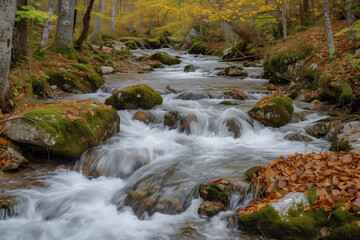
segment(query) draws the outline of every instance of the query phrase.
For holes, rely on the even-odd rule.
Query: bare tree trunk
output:
[[[1,0],[0,3],[0,63],[0,106],[4,105],[10,92],[10,88],[8,80],[8,76],[10,65],[11,56],[12,38],[16,8],[16,0]]]
[[[116,4],[113,0],[112,4],[111,13],[111,31],[114,32],[115,30],[115,22],[116,8]]]
[[[96,23],[94,31],[91,37],[92,42],[94,42],[98,40],[98,37],[100,32],[102,20],[102,17],[98,17]],[[106,0],[100,0],[99,3],[98,13],[102,14],[104,13],[105,1]]]
[[[43,32],[42,37],[40,44],[41,49],[42,48],[45,48],[47,46],[50,32],[52,23],[52,20],[48,19],[47,18]],[[49,0],[49,8],[48,12],[50,16],[52,16],[54,12],[55,0]]]
[[[335,53],[335,46],[332,31],[331,27],[330,14],[328,0],[323,0],[324,8],[325,22],[327,35],[327,39],[329,48],[329,52],[331,56],[332,55]]]
[[[140,17],[139,22],[135,31],[135,35],[136,34],[138,33],[142,23],[143,17],[143,13],[142,11]]]
[[[134,21],[135,16],[134,16],[133,12],[134,14],[134,5],[132,4],[130,4],[130,11],[133,16],[132,21],[130,23],[130,33],[131,35],[135,34]]]
[[[165,14],[162,21],[161,26],[164,27],[166,25],[168,12],[171,10],[168,9]]]
[[[73,34],[74,16],[75,0],[59,0],[58,7],[58,20],[55,38],[54,43],[54,45],[64,47],[71,47],[72,49],[73,39]]]
[[[347,19],[346,17],[347,23],[347,27],[353,26],[352,25],[355,23],[356,19],[355,12],[356,6],[354,5],[356,5],[354,0],[347,0]]]
[[[82,46],[84,39],[85,41],[88,35],[89,31],[89,29],[90,25],[89,25],[91,18],[91,13],[93,8],[94,0],[90,0],[88,7],[87,5],[87,10],[84,15],[83,19],[83,23],[84,27],[80,36],[76,41],[75,44],[75,49],[80,50]]]
[[[283,38],[286,39],[287,39],[287,25],[286,10],[286,4],[283,0],[282,5],[282,11],[281,9],[282,14],[282,18],[283,32]]]
[[[235,34],[231,26],[227,21],[223,20],[221,20],[221,26],[223,30],[223,37],[226,43],[228,43],[232,42],[235,38]]]
[[[149,36],[151,35],[152,26],[153,24],[153,20],[160,11],[159,11],[155,13],[154,14],[154,9],[153,11],[153,15],[151,17],[149,27],[145,34]]]
[[[15,66],[17,62],[20,62],[25,60],[26,59],[27,51],[27,22],[26,18],[24,18],[19,21],[14,23],[14,26],[12,40],[11,61],[11,66]],[[17,10],[24,10],[20,7],[28,5],[27,4],[27,0],[17,0]]]

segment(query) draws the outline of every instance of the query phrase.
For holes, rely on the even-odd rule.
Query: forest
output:
[[[4,239],[243,239],[360,239],[360,0],[68,0],[0,0],[0,237]]]

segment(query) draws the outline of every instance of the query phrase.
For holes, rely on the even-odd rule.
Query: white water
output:
[[[279,129],[267,128],[249,118],[246,113],[264,95],[253,91],[247,91],[246,96],[252,100],[236,101],[239,105],[235,106],[218,105],[223,99],[219,98],[221,91],[232,89],[248,90],[257,89],[266,84],[266,80],[248,78],[244,79],[224,79],[216,76],[216,68],[227,66],[214,57],[195,57],[191,55],[181,55],[183,64],[163,68],[149,74],[118,74],[110,76],[103,90],[120,89],[130,85],[145,83],[162,92],[165,86],[169,84],[172,88],[195,91],[210,91],[216,98],[193,101],[177,99],[178,94],[163,95],[164,104],[151,110],[157,121],[149,126],[132,119],[132,115],[137,111],[118,111],[121,118],[121,131],[102,145],[91,150],[96,161],[92,168],[100,171],[104,176],[92,179],[84,176],[77,171],[61,170],[47,173],[38,180],[44,185],[25,189],[3,190],[0,195],[12,195],[19,196],[15,215],[0,221],[0,239],[37,239],[71,239],[75,240],[122,239],[256,239],[256,236],[250,236],[240,232],[234,227],[227,228],[228,220],[236,207],[251,202],[251,196],[233,196],[228,212],[223,212],[209,220],[198,216],[197,209],[202,202],[197,193],[197,185],[220,178],[226,178],[237,181],[244,186],[244,170],[256,165],[263,165],[280,156],[300,152],[319,152],[328,148],[329,144],[325,140],[314,139],[308,143],[285,140],[285,135],[294,134],[321,117],[317,114],[309,115],[306,121],[294,124],[289,124]],[[165,214],[156,212],[152,216],[123,205],[128,191],[143,190],[139,186],[145,185],[149,192],[149,199],[180,199],[180,205],[187,209],[180,214]],[[193,121],[190,126],[190,134],[183,133],[178,129],[169,130],[162,125],[163,115],[170,110],[176,110],[182,115],[196,114],[198,122]],[[234,118],[241,127],[241,137],[235,140],[226,125],[226,121]],[[100,90],[94,94],[77,95],[71,98],[92,99],[103,102],[111,94]],[[138,169],[134,168],[136,157],[146,158],[150,163]],[[200,67],[193,73],[183,73],[183,67],[188,64],[195,64]],[[261,73],[261,68],[249,68],[255,74]],[[135,213],[142,216],[140,220]],[[164,209],[170,213],[172,210]]]

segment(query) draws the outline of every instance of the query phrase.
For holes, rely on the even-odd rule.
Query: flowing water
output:
[[[258,90],[268,82],[259,78],[262,68],[246,68],[250,77],[243,79],[218,77],[216,73],[228,65],[219,62],[217,57],[194,56],[168,50],[173,55],[180,55],[183,62],[179,65],[169,66],[147,74],[116,74],[108,76],[106,84],[97,93],[76,95],[67,99],[91,99],[102,102],[116,89],[122,89],[126,86],[145,83],[162,93],[164,103],[149,111],[155,116],[155,122],[149,125],[132,119],[135,110],[118,112],[121,118],[120,132],[102,145],[89,150],[76,164],[76,168],[82,168],[87,157],[92,159],[89,167],[97,178],[88,177],[77,171],[51,168],[25,172],[21,178],[12,180],[15,182],[31,180],[37,183],[25,188],[9,188],[1,190],[0,195],[18,196],[16,205],[12,210],[10,215],[3,214],[0,223],[0,239],[62,239],[86,240],[97,239],[258,239],[262,236],[251,236],[238,230],[235,226],[228,226],[235,209],[252,201],[250,194],[244,196],[234,195],[228,210],[210,219],[200,217],[196,211],[202,202],[197,192],[199,184],[208,182],[220,178],[225,178],[236,181],[241,185],[246,186],[244,172],[252,166],[266,164],[282,155],[299,153],[320,152],[329,147],[329,142],[310,137],[313,141],[309,142],[285,140],[297,133],[310,124],[322,117],[316,113],[310,114],[300,123],[291,123],[279,129],[266,127],[248,117],[247,112],[265,94]],[[162,124],[164,114],[171,110],[176,110],[183,116],[196,116],[196,121],[192,121],[187,132],[176,129],[170,129]],[[222,91],[236,89],[245,91],[248,100],[242,101],[233,100],[239,105],[232,106],[218,105],[226,97]],[[231,119],[237,127],[240,137],[235,139],[227,124]],[[195,72],[183,73],[186,64],[193,64],[196,68]],[[141,202],[129,196],[145,195],[149,202]],[[167,85],[184,92],[175,94],[165,89]],[[301,106],[296,104],[295,111],[302,111]],[[186,100],[190,95],[197,100]]]

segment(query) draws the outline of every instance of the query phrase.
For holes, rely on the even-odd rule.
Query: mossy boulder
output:
[[[204,43],[200,41],[196,41],[198,42],[194,42],[188,52],[190,54],[201,54],[205,55],[207,52],[207,51],[206,47]]]
[[[253,108],[249,110],[249,115],[257,120],[266,126],[276,127],[280,127],[288,123],[294,110],[292,99],[285,96],[281,94],[271,94],[261,99]]]
[[[137,112],[133,115],[133,118],[146,124],[149,125],[149,124],[154,122],[155,120],[155,118],[153,114],[148,111],[145,111],[141,110]]]
[[[164,119],[163,123],[165,127],[166,126],[170,127],[170,129],[174,129],[178,127],[180,121],[180,117],[178,111],[172,110],[174,111],[170,111],[164,115]]]
[[[204,201],[206,202],[202,203],[198,209],[198,213],[201,215],[209,217],[212,217],[219,213],[220,211],[224,210],[224,206],[222,203],[218,202]]]
[[[230,181],[225,179],[221,179],[221,180],[209,183],[210,184],[203,184],[199,186],[199,191],[201,199],[202,197],[205,201],[218,202],[219,202],[226,206],[229,204],[234,187],[233,183]]]
[[[166,65],[171,65],[180,64],[181,62],[181,60],[168,54],[165,52],[157,52],[150,56],[149,60],[156,60],[161,62]]]
[[[127,41],[124,43],[125,45],[128,49],[135,50],[139,48],[136,43],[136,42],[132,40],[128,40],[130,41]]]
[[[126,87],[126,89],[115,92],[112,96],[106,99],[105,103],[112,106],[117,110],[132,109],[136,109],[140,108],[145,109],[151,109],[157,105],[161,105],[163,101],[161,95],[152,89],[152,88],[145,84],[138,84],[140,85]]]
[[[83,152],[90,148],[100,144],[119,131],[119,127],[120,119],[115,109],[110,106],[88,100],[79,100],[77,101],[40,105],[25,111],[17,116],[18,118],[5,123],[5,127],[4,134],[12,140],[26,145],[35,151],[50,151],[57,155],[75,159],[79,158]]]
[[[231,66],[229,67],[228,67],[224,69],[225,71],[225,75],[235,77],[240,77],[244,78],[248,76],[248,74],[246,70],[242,67],[238,66]]]
[[[89,93],[94,92],[105,83],[104,79],[99,75],[94,67],[90,65],[70,64],[69,68],[56,71],[47,71],[46,73],[48,80],[47,80],[50,85],[56,85],[60,89],[67,92],[74,93]]]

